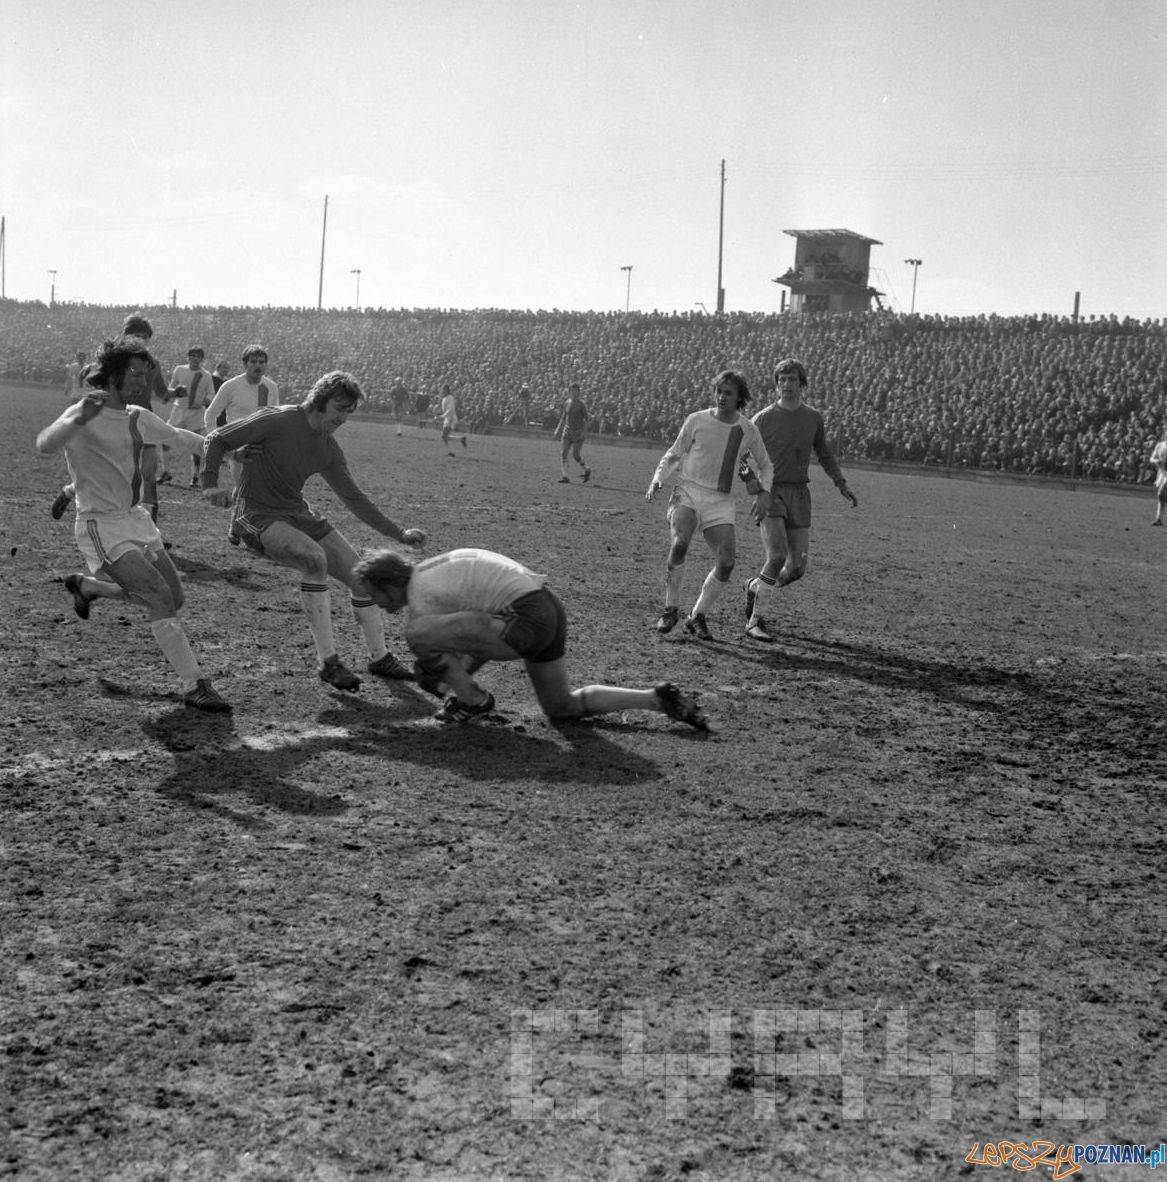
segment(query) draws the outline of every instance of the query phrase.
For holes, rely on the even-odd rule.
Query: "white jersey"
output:
[[[214,388],[210,373],[201,368],[197,370],[186,364],[175,366],[170,383],[172,389],[179,386],[185,387],[187,393],[173,402],[169,417],[170,425],[197,431],[204,430],[204,412],[214,397]]]
[[[465,548],[448,552],[420,562],[415,567],[407,589],[407,606],[411,616],[439,615],[462,611],[473,611],[497,614],[515,600],[545,586],[548,577],[532,571],[513,559],[488,550]]]
[[[457,402],[456,396],[452,394],[448,394],[443,397],[441,401],[441,412],[443,421],[443,425],[452,428],[456,427],[458,417]]]
[[[1150,463],[1155,466],[1156,470],[1155,486],[1157,491],[1167,485],[1167,440],[1158,442],[1150,455]]]
[[[219,414],[225,412],[228,425],[249,416],[262,407],[274,407],[280,405],[278,385],[265,376],[256,384],[249,383],[245,374],[240,374],[224,382],[204,412],[204,427],[209,432],[214,430]]]
[[[739,413],[731,423],[721,420],[714,409],[707,409],[690,415],[684,422],[676,439],[661,459],[653,476],[653,483],[663,485],[668,477],[678,471],[681,480],[698,486],[707,491],[725,494],[733,494],[739,464],[746,453],[752,457],[763,487],[768,489],[772,483],[773,466],[757,425]]]

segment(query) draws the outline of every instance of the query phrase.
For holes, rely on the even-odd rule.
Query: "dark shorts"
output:
[[[228,540],[234,545],[242,544],[259,554],[264,554],[262,535],[265,529],[276,521],[282,521],[303,533],[313,540],[318,542],[331,532],[333,528],[325,518],[304,512],[295,516],[273,516],[256,513],[239,512],[237,507],[228,531]]]
[[[545,587],[514,600],[497,615],[506,622],[501,638],[525,660],[534,663],[546,663],[561,659],[566,652],[567,621],[564,607],[556,595]]]
[[[768,517],[784,519],[788,528],[811,528],[811,498],[808,484],[775,484],[771,491],[772,504]]]

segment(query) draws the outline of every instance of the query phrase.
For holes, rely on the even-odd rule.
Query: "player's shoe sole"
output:
[[[488,714],[495,709],[495,701],[494,696],[488,693],[486,701],[479,705],[470,705],[462,702],[454,695],[448,697],[442,707],[435,713],[434,718],[442,722],[463,723]]]
[[[679,620],[679,609],[674,606],[669,607],[665,607],[656,624],[656,631],[660,634],[667,634],[674,629]]]
[[[360,687],[362,679],[341,663],[339,656],[333,655],[323,665],[318,672],[321,680],[337,689],[348,692],[356,692]]]
[[[700,613],[687,618],[684,623],[684,629],[698,640],[711,641],[713,637],[708,627],[705,615]]]
[[[654,691],[660,702],[666,715],[673,720],[685,723],[699,730],[708,732],[710,728],[706,716],[692,699],[683,694],[675,684],[663,681],[654,687]]]
[[[68,509],[72,501],[72,496],[63,490],[56,496],[50,507],[50,514],[54,520],[60,520]]]
[[[183,700],[185,706],[207,713],[230,713],[232,709],[231,705],[215,690],[208,679],[199,679],[194,689],[186,693]]]
[[[86,596],[82,588],[82,575],[72,574],[65,577],[63,581],[66,590],[72,598],[74,611],[81,619],[85,620],[89,619],[92,597]]]
[[[380,658],[367,664],[368,672],[374,675],[391,679],[407,681],[414,681],[414,675],[409,668],[399,660],[391,652],[387,652]]]

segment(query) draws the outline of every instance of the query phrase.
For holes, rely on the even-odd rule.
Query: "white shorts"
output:
[[[204,408],[191,408],[176,406],[171,411],[169,418],[169,424],[175,427],[190,430],[203,435],[205,431],[204,422]]]
[[[147,509],[139,505],[123,513],[107,514],[92,518],[78,519],[75,523],[75,539],[91,573],[95,574],[134,548],[150,554],[161,554],[164,550],[162,536]]]
[[[690,509],[697,514],[698,528],[702,531],[718,525],[736,525],[736,501],[732,494],[711,490],[684,480],[675,486],[670,498],[668,511],[670,519],[674,510],[681,507]]]

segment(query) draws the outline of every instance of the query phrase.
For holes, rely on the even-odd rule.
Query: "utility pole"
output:
[[[322,298],[324,271],[325,249],[328,209],[328,195],[325,195],[324,202],[321,253],[318,295],[318,311],[322,310]]]
[[[5,233],[6,229],[4,217],[0,216],[0,299],[6,298],[6,252]]]
[[[630,293],[633,265],[620,266],[620,270],[627,273],[626,306],[626,314],[630,311]]]
[[[354,269],[350,269],[350,274],[355,274],[356,278],[356,307],[357,311],[360,311],[360,286],[361,268],[356,268]]]
[[[49,306],[51,308],[55,306],[55,281],[57,273],[57,269],[49,269],[48,273],[52,276]]]
[[[913,281],[910,314],[914,314],[915,303],[916,299],[916,283],[918,275],[918,269],[922,264],[922,260],[918,258],[909,258],[904,260],[905,264],[913,267]]]
[[[718,314],[724,313],[725,291],[722,284],[723,270],[724,211],[725,207],[725,185],[726,181],[725,162],[724,157],[721,161],[720,184],[719,244],[718,249],[717,294],[716,306]]]

